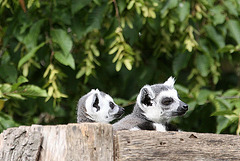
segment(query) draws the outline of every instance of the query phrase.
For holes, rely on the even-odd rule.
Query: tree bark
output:
[[[167,132],[145,131],[120,131],[116,133],[115,142],[115,160],[118,161],[129,160],[127,161],[139,160],[137,161],[156,160],[195,160],[197,161],[202,160],[240,160],[240,137],[235,135],[221,135],[215,134],[187,132]]]

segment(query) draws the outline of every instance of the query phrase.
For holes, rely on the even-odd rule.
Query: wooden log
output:
[[[167,132],[145,131],[117,131],[115,138],[115,161],[131,161],[162,160],[197,160],[195,161],[204,160],[240,160],[240,137],[233,135],[222,135],[202,133],[186,132]]]
[[[3,161],[7,161],[26,160],[34,161],[38,160],[38,158],[40,151],[42,141],[42,137],[40,133],[34,132],[29,131],[29,127],[25,127],[27,128],[11,128],[3,132],[0,137],[0,160]]]
[[[0,160],[7,161],[24,160],[37,161],[35,160],[46,161],[108,161],[117,160],[115,161],[135,160],[139,161],[144,160],[215,160],[240,160],[240,137],[235,135],[228,135],[206,134],[187,132],[167,132],[145,131],[118,131],[113,137],[112,126],[108,124],[88,123],[84,123],[82,124],[75,124],[51,126],[44,126],[38,125],[28,126],[24,126],[17,128],[11,128],[4,131],[0,136]]]
[[[113,160],[113,136],[112,129],[111,125],[106,124],[88,123],[82,124],[72,124],[66,125],[48,126],[34,125],[30,127],[23,126],[23,127],[7,129],[0,136],[0,160],[13,161],[20,160],[24,160],[57,161],[84,161],[93,161]],[[22,148],[26,141],[28,143],[26,147]]]

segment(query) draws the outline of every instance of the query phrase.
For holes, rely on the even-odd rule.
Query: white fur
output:
[[[172,77],[169,77],[167,81],[164,82],[164,85],[172,87],[174,87],[175,81],[176,80]]]
[[[166,126],[162,125],[164,124],[153,123],[154,127],[155,125],[156,131],[162,132],[166,132]]]
[[[140,92],[137,97],[137,100],[136,100],[138,104],[141,104],[141,98],[143,90],[143,89],[147,89],[149,93],[149,96],[152,100],[155,96],[155,95],[153,91],[152,90],[150,85],[145,85],[140,91]]]
[[[103,96],[101,95],[99,90],[97,89],[95,90],[91,90],[85,104],[86,108],[86,112],[89,116],[89,119],[91,119],[97,122],[107,123],[110,122],[115,119],[114,114],[116,114],[118,111],[119,110],[117,104],[112,110],[111,107],[109,105],[110,102],[112,102],[115,104],[112,98],[107,94]],[[93,104],[95,100],[95,97],[96,93],[99,100],[99,104],[98,105],[100,106],[100,110],[98,112],[97,110],[94,106],[93,108]]]
[[[134,127],[128,130],[132,131],[136,131],[141,130],[141,129],[137,127]]]
[[[179,105],[179,101],[180,101],[177,95],[177,91],[175,89],[171,89],[169,90],[160,92],[160,94],[153,100],[152,105],[153,106],[149,106],[141,105],[140,103],[140,108],[144,111],[144,115],[150,120],[157,123],[161,123],[165,121],[170,119],[172,111],[176,111]],[[161,100],[165,97],[169,97],[173,98],[174,102],[170,105],[169,106],[165,106],[161,104]]]

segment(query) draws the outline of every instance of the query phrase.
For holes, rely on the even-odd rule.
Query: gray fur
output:
[[[140,91],[139,95],[138,95],[136,103],[134,107],[133,112],[114,124],[113,125],[113,130],[115,131],[124,130],[128,130],[141,127],[138,125],[145,126],[150,126],[148,127],[144,127],[141,129],[147,129],[153,125],[156,123],[156,124],[160,124],[164,127],[166,127],[165,125],[169,122],[171,117],[175,116],[179,116],[185,113],[186,111],[187,105],[180,100],[177,96],[176,90],[174,88],[174,80],[171,76],[165,83],[161,84],[155,84],[150,86],[148,85],[144,86]],[[168,95],[173,93],[173,97],[175,102],[168,106],[165,106],[158,102],[161,102],[160,98],[162,97],[161,92],[162,94],[166,93],[168,98],[169,97]],[[185,110],[183,110],[183,106],[185,106]],[[166,108],[171,106],[171,109]],[[155,115],[155,112],[157,112],[157,115]],[[146,113],[147,111],[148,115]]]
[[[113,124],[113,129],[114,131],[123,130],[128,130],[135,127],[139,124],[141,124],[148,121],[144,115],[143,115],[141,110],[138,106],[137,104],[136,104],[132,113],[126,116],[119,121]]]
[[[77,123],[84,122],[95,122],[95,121],[90,119],[87,117],[85,103],[87,98],[89,94],[89,93],[85,95],[80,98],[77,105]]]

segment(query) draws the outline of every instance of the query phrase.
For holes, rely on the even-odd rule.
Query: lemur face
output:
[[[85,104],[87,117],[92,120],[96,122],[108,123],[122,116],[124,112],[124,108],[121,107],[115,104],[112,98],[107,94],[103,92],[101,92],[97,89],[95,90],[93,90],[90,92]]]
[[[178,96],[177,92],[174,88],[174,84],[175,82],[174,80],[171,76],[167,81],[162,84],[149,85],[145,85],[141,90],[139,96],[138,94],[137,103],[148,120],[158,123],[169,120],[171,117],[184,115],[188,109],[188,105],[181,101]]]

